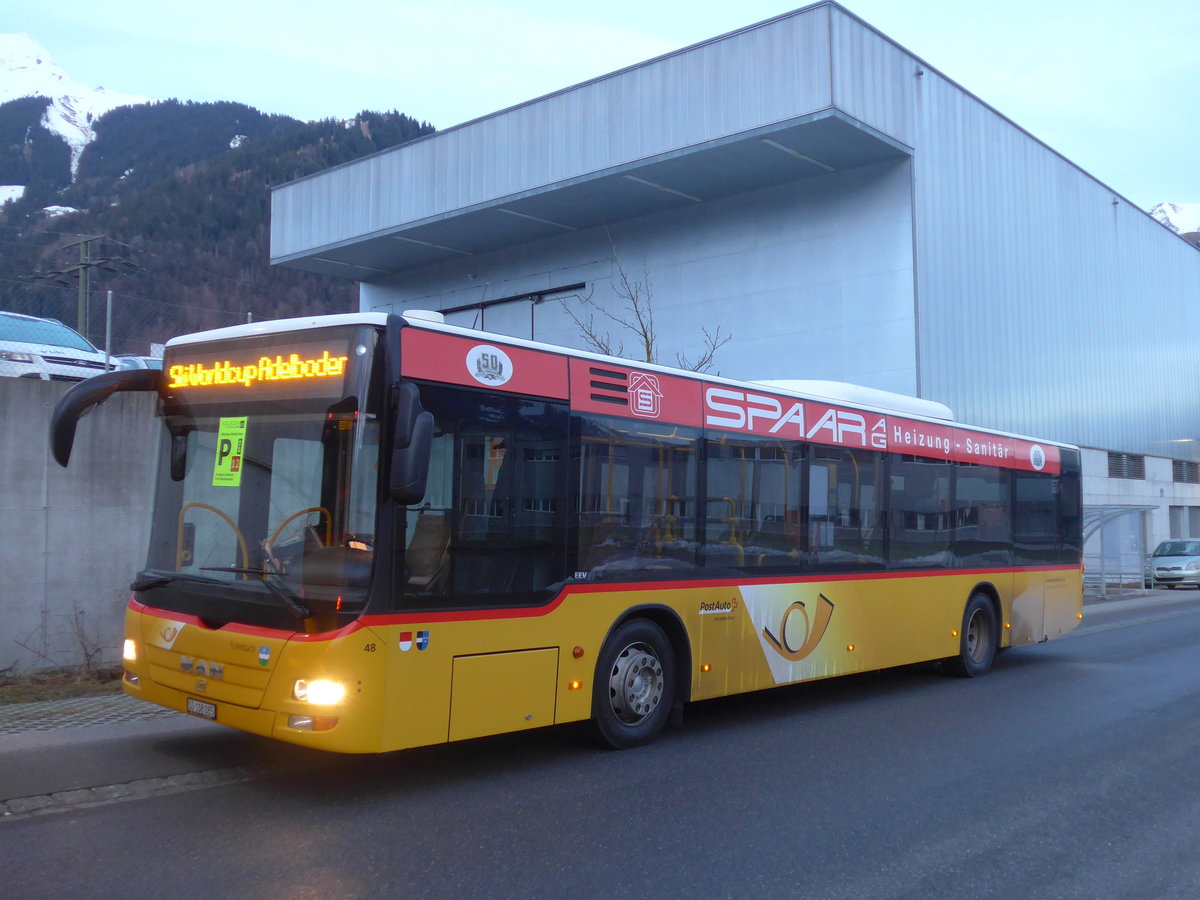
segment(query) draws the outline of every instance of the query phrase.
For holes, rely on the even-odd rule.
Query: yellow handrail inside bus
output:
[[[193,502],[184,505],[181,510],[179,516],[177,539],[177,550],[176,571],[181,571],[183,564],[183,538],[185,521],[184,520],[185,514],[189,509],[196,508],[208,510],[224,520],[234,532],[237,539],[241,556],[241,568],[248,568],[249,564],[247,545],[235,521],[227,514],[218,508],[205,503]]]
[[[288,524],[300,516],[315,512],[324,514],[325,520],[325,546],[329,546],[331,539],[331,523],[332,517],[328,510],[323,507],[309,507],[298,511],[287,517],[277,528],[270,538],[268,544],[273,546],[276,540]]]

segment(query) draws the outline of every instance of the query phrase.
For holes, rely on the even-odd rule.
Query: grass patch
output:
[[[121,667],[112,667],[89,672],[82,669],[53,669],[14,675],[0,675],[0,706],[12,704],[76,698],[86,696],[115,694],[120,692],[122,672]]]

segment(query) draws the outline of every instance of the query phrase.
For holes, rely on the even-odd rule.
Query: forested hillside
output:
[[[284,116],[269,116],[239,103],[163,102],[115,109],[94,122],[95,140],[85,148],[72,184],[67,143],[38,125],[46,98],[27,98],[0,105],[0,184],[26,185],[23,197],[0,208],[0,308],[58,318],[75,326],[79,272],[66,271],[80,262],[80,238],[97,237],[87,245],[90,302],[89,337],[102,341],[105,291],[114,291],[114,352],[146,353],[150,342],[161,342],[175,334],[263,318],[352,310],[357,302],[353,283],[269,266],[269,191],[272,186],[414,139],[434,129],[404,114],[364,112],[348,123],[333,120],[305,123]]]
[[[39,197],[51,197],[70,184],[70,150],[65,141],[49,131],[40,123],[51,100],[45,97],[26,97],[0,105],[0,185],[27,185],[26,194]]]

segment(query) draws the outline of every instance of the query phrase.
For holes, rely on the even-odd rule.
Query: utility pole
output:
[[[82,236],[78,241],[66,244],[62,249],[66,249],[78,245],[80,252],[79,264],[62,269],[62,275],[78,274],[79,292],[77,316],[78,321],[77,330],[87,338],[89,269],[98,262],[90,259],[89,254],[90,244],[99,240],[104,240],[104,236]]]
[[[77,331],[88,338],[88,326],[89,274],[92,269],[98,267],[108,272],[129,275],[137,271],[137,266],[120,257],[95,257],[90,255],[91,244],[108,239],[102,235],[85,235],[74,241],[64,245],[59,249],[68,249],[76,246],[80,247],[78,263],[57,271],[33,274],[32,279],[48,279],[64,285],[69,285],[69,278],[73,276],[78,278],[78,286]]]

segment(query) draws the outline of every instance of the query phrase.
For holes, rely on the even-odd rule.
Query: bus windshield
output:
[[[160,461],[147,567],[135,584],[149,605],[196,615],[212,626],[230,622],[313,631],[332,629],[364,609],[372,572],[380,424],[368,396],[374,331],[338,338],[351,349],[337,359],[361,357],[359,366],[348,365],[338,382],[263,389],[253,385],[239,393],[190,394],[186,386],[169,396],[164,405],[164,445]],[[261,362],[286,358],[260,341],[249,349]],[[178,383],[182,366],[169,351],[164,367]],[[227,364],[230,348],[223,346],[208,355]]]

